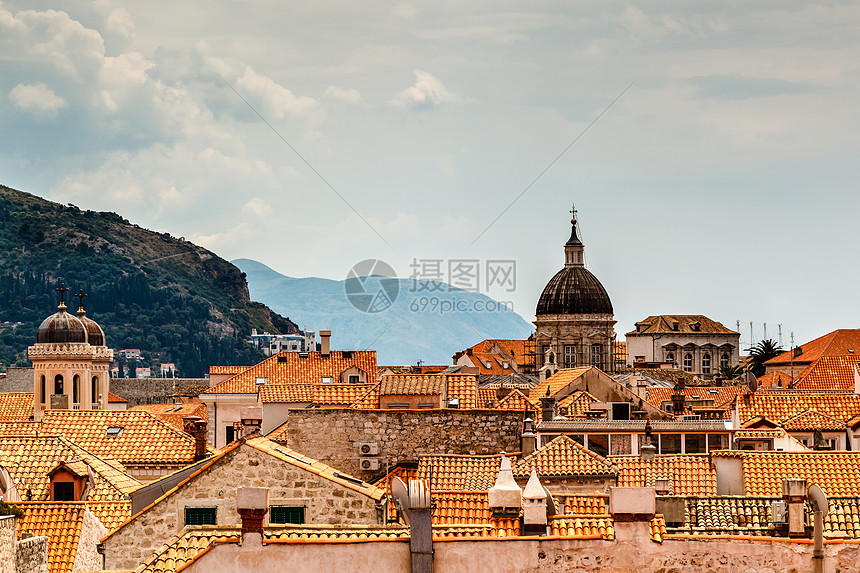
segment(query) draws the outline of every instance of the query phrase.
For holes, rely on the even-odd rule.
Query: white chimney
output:
[[[319,332],[321,340],[321,346],[320,357],[329,357],[331,352],[330,348],[330,344],[331,330],[322,330]]]
[[[500,470],[494,486],[489,489],[488,494],[489,504],[491,511],[500,512],[509,511],[519,513],[522,501],[522,491],[513,478],[512,467],[509,458],[503,454],[501,460]]]
[[[533,528],[529,526],[542,526],[545,528],[547,524],[547,494],[539,480],[536,471],[533,469],[522,495],[524,507],[523,510],[523,523],[526,529],[534,529],[536,532],[540,527]]]

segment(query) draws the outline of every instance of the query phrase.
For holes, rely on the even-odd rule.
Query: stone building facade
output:
[[[614,344],[615,340],[613,307],[605,288],[595,276],[585,268],[584,255],[584,246],[578,236],[576,213],[574,209],[571,235],[564,247],[565,256],[564,267],[548,282],[537,303],[534,339],[537,365],[541,381],[555,373],[558,369],[585,366],[595,366],[606,372],[614,372]]]
[[[237,509],[236,491],[238,486],[267,487],[270,492],[270,504],[304,508],[305,523],[346,525],[355,524],[376,524],[379,518],[378,499],[305,470],[242,442],[238,442],[233,449],[161,497],[104,540],[105,554],[105,570],[132,570],[186,525],[186,508],[215,508],[216,524],[234,525],[241,522]]]
[[[0,516],[0,573],[48,573],[48,538],[43,536],[36,536],[25,539],[18,540],[17,527],[17,519],[13,516]]]

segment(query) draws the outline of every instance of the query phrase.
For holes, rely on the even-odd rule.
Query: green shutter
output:
[[[275,524],[302,524],[305,522],[304,515],[304,507],[272,506],[270,510],[269,522]]]
[[[185,507],[186,519],[185,521],[186,525],[216,525],[217,508],[213,507]]]

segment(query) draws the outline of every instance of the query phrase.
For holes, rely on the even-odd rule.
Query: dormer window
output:
[[[116,438],[120,437],[124,429],[123,427],[109,427],[106,432],[105,437],[111,437]]]
[[[690,324],[690,327],[692,331],[699,332],[701,326],[699,322],[694,322]]]

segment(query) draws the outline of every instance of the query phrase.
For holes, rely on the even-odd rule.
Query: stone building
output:
[[[728,328],[720,323],[702,315],[656,315],[637,322],[635,330],[626,333],[627,351],[627,366],[632,367],[638,363],[670,363],[698,376],[711,377],[719,372],[720,366],[737,366],[739,359],[739,333]]]
[[[43,411],[51,409],[94,410],[104,410],[108,409],[109,369],[114,352],[106,346],[104,333],[99,325],[84,314],[83,299],[86,295],[81,291],[78,295],[80,302],[76,317],[66,311],[64,296],[68,290],[63,283],[58,290],[61,296],[58,312],[45,319],[38,328],[36,344],[28,348],[28,356],[34,367],[33,387],[34,393],[33,416],[36,421],[41,420]]]
[[[614,369],[613,351],[615,338],[613,308],[606,290],[597,278],[585,268],[584,255],[584,246],[578,235],[576,213],[573,209],[572,229],[570,237],[564,246],[565,259],[564,266],[546,285],[537,303],[534,338],[536,353],[536,364],[542,380],[551,375],[559,368],[573,368],[579,366],[594,366],[611,373]]]

